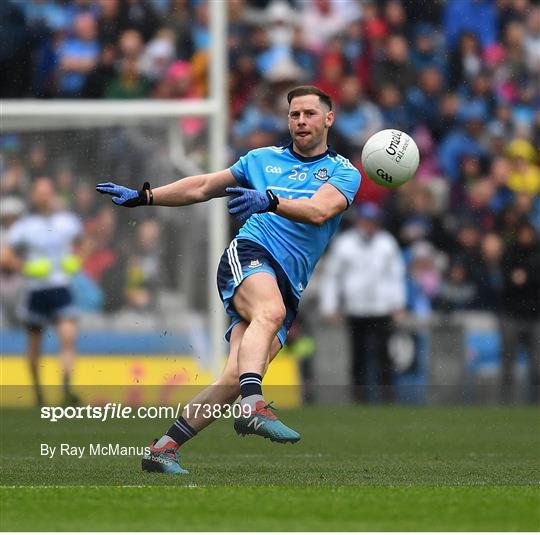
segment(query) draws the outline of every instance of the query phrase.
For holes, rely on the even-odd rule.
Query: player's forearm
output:
[[[279,204],[276,213],[279,215],[298,222],[312,224],[318,226],[322,225],[329,219],[335,215],[329,209],[314,202],[310,199],[288,199],[280,197],[279,200]]]
[[[197,175],[184,178],[163,186],[152,189],[154,205],[174,207],[175,206],[184,206],[206,201],[213,197],[206,186],[208,180],[208,175]]]

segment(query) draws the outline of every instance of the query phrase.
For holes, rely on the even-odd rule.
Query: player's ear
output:
[[[328,128],[332,126],[334,122],[335,116],[334,111],[331,110],[326,114],[325,125]]]

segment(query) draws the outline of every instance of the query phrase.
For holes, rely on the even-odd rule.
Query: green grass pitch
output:
[[[304,435],[297,445],[274,444],[256,437],[237,438],[229,421],[219,421],[182,449],[182,461],[192,474],[180,477],[141,473],[138,457],[41,458],[38,444],[66,442],[75,445],[115,442],[126,445],[142,445],[161,433],[169,422],[136,419],[128,422],[63,421],[54,424],[39,420],[36,410],[3,410],[1,425],[1,530],[53,530],[218,531],[271,530],[300,531],[366,530],[373,531],[397,530],[540,531],[540,413],[537,408],[421,407],[309,407],[278,412],[280,416]]]

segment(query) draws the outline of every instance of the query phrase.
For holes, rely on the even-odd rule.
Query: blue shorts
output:
[[[20,319],[28,326],[42,328],[47,324],[65,318],[75,318],[77,313],[72,294],[68,287],[57,287],[31,291],[27,295],[23,304],[19,311]]]
[[[232,328],[244,319],[235,310],[232,300],[237,287],[241,284],[244,279],[255,273],[265,272],[270,274],[276,279],[286,310],[286,315],[283,324],[276,335],[283,347],[289,330],[297,314],[299,301],[293,292],[288,278],[281,267],[264,247],[249,240],[243,239],[238,240],[234,239],[222,255],[218,269],[217,276],[218,289],[226,311],[232,322],[225,335],[225,339],[229,342]]]

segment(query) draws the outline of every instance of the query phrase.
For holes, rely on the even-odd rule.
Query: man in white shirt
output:
[[[391,334],[393,320],[402,314],[406,301],[405,267],[399,247],[393,236],[379,227],[380,209],[372,203],[365,203],[358,208],[358,218],[355,226],[342,234],[333,242],[327,257],[321,281],[321,311],[324,318],[335,323],[344,315],[351,338],[351,372],[353,383],[353,395],[356,401],[368,401],[366,385],[370,382],[370,362],[376,369],[376,378],[382,387],[382,399],[389,401],[393,400],[392,369],[388,348],[388,339]]]
[[[38,363],[41,352],[43,331],[47,324],[53,323],[56,327],[60,343],[60,355],[62,362],[65,403],[74,404],[78,401],[69,388],[75,357],[76,327],[76,312],[71,291],[71,278],[80,266],[80,262],[73,252],[74,245],[82,233],[82,226],[80,221],[74,214],[55,210],[58,202],[53,183],[49,178],[41,177],[34,182],[30,195],[33,212],[17,221],[9,230],[5,245],[0,256],[2,268],[22,273],[25,278],[26,291],[19,312],[20,318],[25,325],[28,333],[28,344],[27,353],[38,404],[43,404],[43,397],[40,384]]]

